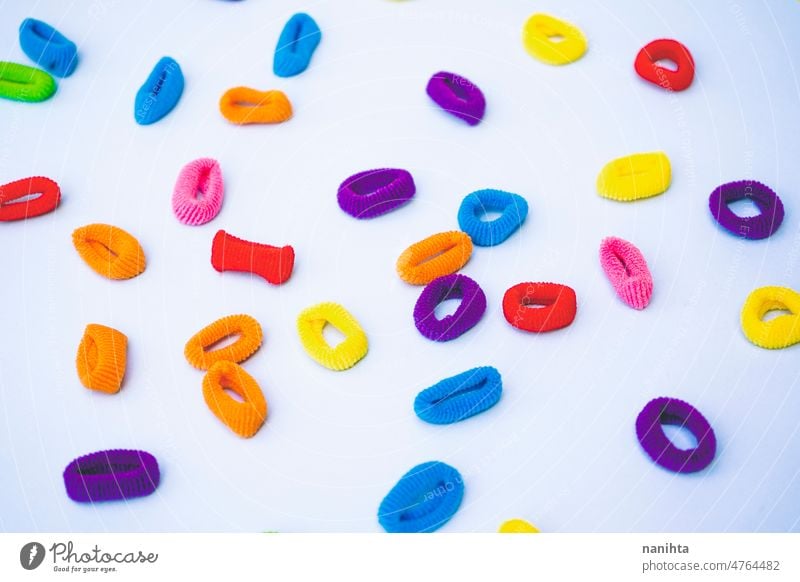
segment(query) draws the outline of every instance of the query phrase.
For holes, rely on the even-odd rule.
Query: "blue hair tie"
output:
[[[462,201],[458,214],[458,221],[461,229],[469,235],[475,245],[487,247],[498,245],[504,241],[514,233],[526,219],[528,211],[528,204],[522,196],[499,190],[491,189],[482,189],[467,195]],[[498,212],[502,213],[500,217],[491,221],[481,221],[480,216],[488,212]]]
[[[441,381],[419,393],[414,402],[414,411],[421,420],[434,424],[451,424],[478,414],[494,406],[500,399],[502,392],[502,380],[499,371],[489,365],[472,369]]]
[[[22,51],[35,63],[52,74],[61,77],[67,77],[73,73],[78,63],[76,45],[50,25],[42,21],[27,17],[21,24],[19,30],[19,38]]]
[[[463,479],[456,469],[442,462],[430,461],[416,466],[406,473],[389,492],[381,502],[378,512],[379,523],[389,533],[421,533],[432,532],[444,525],[457,511],[462,501],[464,490]]]
[[[173,59],[167,56],[160,59],[144,83],[136,94],[134,115],[137,123],[141,125],[147,125],[157,122],[168,114],[177,104],[182,94],[184,87],[184,78],[179,64]]]
[[[302,73],[308,66],[313,54],[321,39],[321,32],[319,27],[312,17],[304,13],[297,13],[291,17],[284,27],[279,38],[275,51],[273,65],[274,74],[280,77],[291,77]]]

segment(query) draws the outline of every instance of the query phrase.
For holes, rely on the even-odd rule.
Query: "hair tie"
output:
[[[88,324],[79,345],[76,360],[77,373],[82,384],[87,388],[110,394],[119,392],[126,369],[127,337],[118,330],[99,324]]]
[[[486,298],[484,292],[474,280],[466,276],[458,274],[452,274],[435,279],[424,288],[415,305],[413,314],[416,327],[423,336],[434,341],[449,341],[459,337],[474,327],[480,320],[486,309]],[[461,299],[460,305],[456,311],[440,320],[435,316],[435,309],[439,304],[448,299]]]
[[[293,247],[289,246],[277,247],[265,244],[243,240],[227,233],[223,230],[219,230],[213,239],[211,261],[213,268],[219,272],[230,271],[251,273],[259,276],[274,285],[280,285],[288,281],[292,273],[295,257]]]
[[[615,237],[607,237],[601,242],[599,254],[602,268],[619,298],[629,306],[638,310],[644,309],[649,303],[653,290],[653,280],[646,261],[639,249],[628,241]]]
[[[486,107],[485,97],[479,88],[469,80],[457,74],[441,71],[431,77],[426,88],[427,93],[432,100],[445,111],[456,117],[465,121],[472,126],[478,125],[483,118]]]
[[[441,425],[454,423],[476,415],[494,406],[500,399],[502,392],[502,381],[500,373],[494,367],[484,366],[475,368],[445,379],[422,391],[416,397],[414,403],[414,411],[419,418],[428,423]]]
[[[542,332],[556,330],[570,325],[574,320],[577,308],[575,291],[566,285],[544,282],[524,282],[513,286],[506,291],[503,300],[503,312],[506,319],[512,326],[518,329],[531,332]]]
[[[302,311],[297,320],[297,328],[301,343],[309,356],[321,365],[329,369],[337,371],[343,371],[352,367],[362,359],[368,352],[368,338],[359,323],[344,307],[336,303],[327,302],[315,305]],[[323,330],[326,324],[334,325],[346,338],[334,348],[329,345],[323,335]]]
[[[585,37],[579,28],[568,22],[546,14],[538,13],[532,15],[526,22],[523,28],[523,45],[530,55],[547,64],[554,65],[562,65],[571,63],[579,59],[585,54],[588,44]],[[560,40],[553,39],[560,36]]]
[[[267,404],[263,394],[255,379],[251,376],[239,365],[230,361],[216,361],[208,370],[203,380],[203,396],[207,405],[214,415],[235,433],[244,438],[249,438],[255,435],[264,423],[267,416]],[[237,401],[224,390],[231,390],[243,400]]]
[[[60,202],[61,192],[57,183],[49,178],[39,176],[35,176],[14,181],[0,187],[0,221],[11,221],[35,217],[53,211]],[[21,198],[28,198],[23,201],[17,201]],[[35,198],[29,198],[37,194]]]
[[[184,354],[188,362],[197,369],[207,370],[214,364],[220,361],[231,361],[235,363],[240,363],[254,354],[262,344],[263,334],[260,324],[253,317],[243,314],[236,314],[223,317],[211,323],[192,336],[185,345]],[[208,349],[214,345],[232,336],[239,336],[234,343],[217,349]]]
[[[439,277],[454,273],[463,267],[468,261],[471,255],[473,247],[472,241],[468,235],[459,231],[449,231],[435,234],[413,244],[403,251],[397,260],[396,269],[401,279],[406,282],[415,285],[425,285]]]
[[[224,185],[221,170],[218,162],[210,158],[200,158],[185,165],[180,172],[173,193],[172,204],[175,215],[181,223],[193,226],[205,224],[217,216],[221,208],[224,195]]]
[[[146,263],[144,252],[138,241],[129,233],[118,227],[105,224],[90,224],[75,230],[72,235],[74,245],[80,256],[96,273],[110,279],[119,280],[133,278],[145,271]]]
[[[500,190],[490,189],[482,189],[467,195],[463,200],[458,212],[458,220],[460,228],[469,235],[474,245],[486,247],[496,246],[503,242],[513,234],[524,222],[528,213],[528,205],[525,199],[521,196]],[[480,217],[489,212],[499,212],[502,216],[490,221],[483,221]]]
[[[412,175],[407,170],[383,168],[360,172],[349,177],[339,186],[337,197],[340,208],[349,215],[359,219],[368,219],[377,217],[387,213],[407,203],[414,196],[415,186]]]
[[[782,223],[784,216],[784,207],[782,202],[773,190],[761,182],[749,180],[731,182],[718,186],[711,194],[709,200],[709,208],[716,221],[724,228],[733,234],[751,240],[757,240],[767,238],[776,232]],[[753,216],[738,216],[729,208],[728,204],[745,199],[749,199],[758,207],[760,214]]]
[[[687,47],[675,40],[669,39],[658,39],[649,43],[642,48],[637,55],[634,64],[635,71],[643,79],[668,91],[683,91],[690,86],[694,78],[695,66],[692,56]],[[677,69],[662,67],[657,61],[667,59],[675,63]]]
[[[180,100],[184,87],[184,78],[180,66],[173,58],[166,56],[159,60],[145,82],[138,91],[135,98],[134,116],[137,123],[141,125],[147,125],[155,123],[170,113]]]
[[[221,98],[219,105],[221,113],[229,122],[240,125],[251,124],[268,124],[285,122],[292,117],[292,106],[286,95],[282,91],[276,90],[260,91],[246,87],[235,87],[225,92]]]
[[[136,498],[152,494],[160,483],[160,472],[156,458],[148,452],[137,450],[125,450],[118,449],[94,452],[77,458],[68,464],[63,473],[64,482],[68,496],[76,502],[94,502]]]
[[[464,494],[464,485],[462,477],[456,469],[442,462],[432,461],[417,465],[403,475],[397,483],[382,500],[378,510],[378,521],[388,533],[428,533],[437,530],[453,517],[460,505]]]
[[[56,92],[57,86],[52,76],[46,72],[32,67],[5,61],[0,61],[0,98],[24,102],[41,102],[47,100]]]
[[[310,15],[303,13],[296,13],[288,20],[281,33],[274,53],[273,70],[275,75],[281,77],[291,77],[299,74],[306,70],[315,51],[321,40],[321,32],[319,27]]]
[[[597,179],[597,189],[600,196],[618,201],[627,202],[659,195],[669,188],[671,181],[671,167],[669,159],[662,151],[651,153],[639,153],[615,159],[604,166]]]
[[[540,533],[538,528],[537,528],[525,520],[516,518],[505,521],[501,524],[498,530],[498,533],[514,534],[527,534]]]
[[[655,463],[668,470],[679,473],[693,473],[706,468],[713,460],[716,450],[716,438],[710,425],[700,412],[688,403],[674,398],[661,397],[650,401],[639,414],[636,421],[636,433],[642,447]],[[673,425],[685,428],[691,432],[697,441],[697,447],[686,450],[676,447],[663,431],[662,425]]]
[[[19,39],[22,50],[35,63],[52,74],[61,77],[69,77],[74,71],[78,62],[76,45],[52,26],[42,21],[27,17],[21,24],[19,30]]]
[[[756,289],[749,294],[743,306],[741,313],[741,327],[748,340],[760,347],[768,349],[782,349],[800,342],[800,294],[789,287],[767,286]],[[767,321],[762,320],[768,312],[775,310],[787,310],[790,314],[781,314]]]

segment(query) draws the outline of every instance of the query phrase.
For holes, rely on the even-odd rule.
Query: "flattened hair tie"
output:
[[[52,26],[42,21],[31,18],[26,18],[19,27],[19,39],[22,50],[35,63],[52,74],[61,77],[67,77],[73,73],[78,62],[76,45]]]
[[[72,237],[74,246],[83,260],[97,273],[107,278],[117,280],[133,278],[145,271],[146,263],[144,252],[138,241],[129,233],[118,227],[105,224],[91,224],[74,230]]]
[[[368,219],[377,217],[387,213],[407,203],[415,194],[415,185],[412,176],[407,170],[383,168],[360,172],[349,177],[339,186],[337,197],[340,208],[349,215],[359,219]]]
[[[601,243],[599,252],[601,265],[607,277],[612,284],[619,298],[632,308],[641,310],[648,306],[653,290],[653,280],[646,261],[639,249],[631,243],[620,238],[614,237],[606,237]]]
[[[35,217],[53,211],[60,202],[61,192],[57,183],[49,178],[38,176],[25,178],[0,186],[0,221],[13,221]]]
[[[160,473],[158,463],[154,456],[145,451],[116,449],[95,452],[77,458],[68,464],[63,473],[66,490],[69,498],[77,502],[94,502],[125,499],[147,496],[153,493],[160,483]]]
[[[98,324],[88,324],[79,345],[76,360],[77,373],[82,384],[87,388],[110,394],[117,393],[120,389],[126,371],[127,353],[127,338],[124,334],[113,328]]]
[[[223,317],[211,323],[192,336],[185,345],[184,354],[188,362],[197,369],[207,370],[215,363],[221,361],[231,361],[235,363],[240,363],[254,354],[262,344],[263,338],[263,331],[257,320],[247,314],[237,314]],[[234,343],[220,348],[210,349],[216,344],[226,339],[238,336]]]
[[[800,294],[789,287],[767,286],[756,289],[749,294],[742,308],[741,315],[741,326],[745,336],[754,344],[765,349],[781,349],[791,346],[800,342]],[[767,321],[763,319],[769,311],[784,310],[791,313],[779,315]]]
[[[240,125],[251,124],[269,124],[285,122],[292,117],[292,107],[290,101],[282,91],[276,90],[260,91],[246,87],[235,87],[225,92],[221,98],[219,105],[221,113],[229,122]]]
[[[586,39],[581,30],[571,23],[546,14],[538,13],[532,15],[526,22],[523,28],[523,43],[525,48],[530,55],[547,64],[554,65],[562,65],[571,63],[579,59],[585,54],[588,44]]]
[[[460,228],[469,235],[475,245],[486,247],[498,245],[506,240],[521,226],[528,214],[528,205],[524,198],[518,195],[496,189],[484,189],[473,192],[464,198],[458,212],[458,220]],[[490,221],[482,221],[480,217],[489,212],[497,212],[501,213],[500,217]]]
[[[265,244],[243,240],[221,230],[216,233],[212,243],[211,264],[219,272],[231,271],[251,273],[259,276],[274,285],[280,285],[288,281],[292,272],[295,258],[294,249],[290,246],[277,247]]]
[[[449,341],[459,337],[474,327],[480,320],[486,309],[486,298],[484,292],[476,282],[470,278],[459,274],[452,274],[435,279],[424,288],[415,305],[413,314],[416,327],[423,336],[434,341]],[[435,310],[438,305],[448,299],[461,299],[461,303],[455,312],[440,319],[436,318]]]
[[[473,126],[478,124],[483,118],[486,107],[484,95],[476,85],[467,79],[457,74],[442,71],[433,75],[428,82],[426,90],[430,98],[445,111]]]
[[[554,283],[530,282],[524,282],[516,285],[507,290],[503,299],[503,312],[506,319],[512,326],[518,329],[531,332],[542,332],[556,330],[570,325],[574,320],[577,308],[576,297],[574,290],[568,286]]]
[[[498,533],[516,534],[526,534],[539,533],[539,529],[534,526],[525,520],[517,518],[505,521],[501,524],[498,530]]]
[[[450,231],[435,234],[413,244],[403,251],[397,260],[396,269],[401,279],[406,282],[415,285],[425,285],[439,277],[454,273],[460,269],[469,261],[473,248],[472,241],[468,235],[459,231]]]
[[[352,367],[366,355],[368,350],[368,339],[358,321],[342,306],[336,303],[327,302],[315,305],[302,311],[297,320],[297,328],[301,343],[309,356],[321,365],[331,370],[340,371],[346,370]],[[323,329],[328,324],[332,325],[344,335],[345,339],[334,348],[329,345],[323,335]]]
[[[135,98],[134,115],[136,122],[141,125],[147,125],[152,124],[160,120],[172,111],[181,98],[184,87],[184,77],[180,66],[173,58],[166,56],[159,60],[144,83],[138,91]]]
[[[608,163],[599,174],[597,180],[597,191],[603,197],[618,201],[632,201],[658,195],[664,192],[669,188],[671,181],[671,167],[669,159],[663,152],[634,154],[616,159]]]
[[[306,70],[315,51],[321,40],[321,32],[319,27],[312,17],[304,13],[297,13],[291,17],[284,27],[279,38],[275,51],[273,65],[274,74],[280,77],[291,77],[299,74]]]
[[[267,404],[263,394],[255,379],[236,363],[224,360],[215,362],[208,370],[203,380],[203,394],[205,402],[214,415],[235,433],[244,438],[250,438],[257,433],[267,418]],[[225,391],[230,390],[239,396],[243,401],[236,400]]]
[[[464,495],[464,484],[461,475],[455,468],[442,462],[432,461],[417,465],[403,475],[382,501],[378,510],[378,521],[388,533],[428,533],[437,530],[453,517],[460,505]]]
[[[181,223],[193,226],[205,224],[217,216],[221,208],[224,195],[224,185],[221,170],[218,162],[210,158],[200,158],[185,165],[180,172],[173,192],[172,205],[175,215]]]
[[[443,380],[424,390],[417,395],[414,402],[414,411],[419,418],[428,423],[441,425],[455,423],[483,412],[494,406],[500,399],[502,392],[502,382],[500,373],[494,367],[486,366],[474,368]]]
[[[752,180],[730,182],[719,186],[711,193],[709,200],[709,208],[714,218],[721,226],[734,235],[753,240],[757,240],[767,238],[776,232],[784,218],[784,205],[778,196],[771,188],[760,182]],[[729,204],[746,199],[750,200],[759,208],[760,214],[753,216],[738,216],[730,209]]]
[[[41,102],[50,98],[56,91],[57,85],[52,76],[46,72],[32,67],[10,62],[0,61],[0,97],[11,100],[26,102]]]
[[[637,55],[634,64],[635,71],[643,79],[668,91],[683,91],[690,86],[694,78],[695,66],[692,56],[687,47],[675,40],[669,39],[657,39],[644,46]],[[675,63],[676,69],[665,68],[657,63],[662,60],[669,60]]]

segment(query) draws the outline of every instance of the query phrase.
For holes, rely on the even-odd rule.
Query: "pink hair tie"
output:
[[[601,242],[599,254],[601,265],[606,275],[612,284],[619,298],[632,308],[639,310],[644,309],[649,303],[653,289],[652,277],[644,257],[637,247],[629,242],[617,237],[607,237]]]
[[[224,195],[224,186],[220,166],[216,160],[209,158],[200,158],[187,164],[182,168],[175,186],[172,199],[173,211],[180,222],[187,225],[196,226],[204,224],[212,220],[220,211]]]

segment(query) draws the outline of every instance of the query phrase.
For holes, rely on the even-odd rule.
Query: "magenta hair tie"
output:
[[[601,265],[607,277],[612,284],[619,298],[632,308],[641,310],[648,306],[653,290],[653,281],[645,259],[639,249],[631,243],[620,238],[614,237],[607,237],[601,242],[599,254]]]
[[[704,469],[713,461],[716,450],[716,438],[710,425],[700,412],[688,403],[678,399],[661,397],[650,401],[639,414],[636,421],[636,432],[642,447],[655,463],[668,470],[680,473],[693,473]],[[688,450],[680,449],[673,444],[663,431],[662,425],[671,425],[682,426],[691,432],[697,441],[697,447]]]
[[[709,208],[716,221],[723,227],[734,235],[753,240],[763,239],[772,235],[780,226],[784,217],[784,210],[783,203],[774,191],[763,183],[751,180],[729,182],[718,186],[711,194],[709,200]],[[732,212],[727,204],[744,199],[750,199],[759,209],[761,214],[751,217],[741,217]]]
[[[180,172],[173,193],[172,204],[175,215],[181,223],[193,226],[205,224],[217,216],[221,208],[224,195],[224,187],[221,170],[218,162],[210,158],[200,158],[185,165]]]
[[[413,313],[416,327],[424,337],[436,341],[449,341],[457,338],[468,331],[478,323],[486,309],[486,297],[479,285],[473,280],[463,275],[457,274],[452,274],[435,279],[424,288],[415,305]],[[435,309],[439,304],[448,299],[461,299],[461,303],[456,311],[440,320],[435,316]]]
[[[88,454],[77,458],[68,464],[63,474],[67,494],[72,500],[80,502],[94,502],[111,500],[128,499],[150,495],[159,486],[160,476],[158,464],[154,456],[144,451],[134,450],[106,450]]]
[[[387,213],[405,204],[414,196],[415,186],[412,176],[408,171],[401,169],[386,169],[369,170],[355,174],[346,179],[339,187],[337,197],[340,208],[349,215],[359,219],[367,219],[377,217]]]
[[[456,74],[442,71],[434,74],[428,82],[426,90],[431,99],[444,110],[473,126],[479,124],[484,115],[486,106],[484,95],[478,87],[467,79]]]

